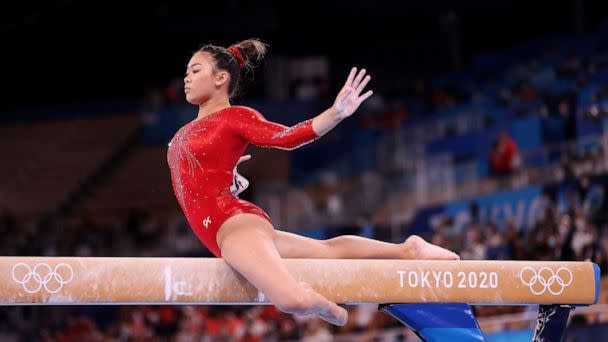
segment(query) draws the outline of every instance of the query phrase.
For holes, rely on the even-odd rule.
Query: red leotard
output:
[[[245,106],[231,106],[184,125],[175,135],[169,144],[168,153],[168,163],[170,168],[173,188],[178,201],[192,229],[203,244],[217,257],[221,257],[221,252],[216,241],[216,233],[225,221],[236,214],[247,213],[259,215],[270,222],[268,215],[261,209],[252,203],[239,199],[231,193],[230,188],[233,181],[233,169],[249,143],[264,147],[272,147],[291,150],[320,138],[312,129],[312,118],[290,127],[268,121],[258,112]]]

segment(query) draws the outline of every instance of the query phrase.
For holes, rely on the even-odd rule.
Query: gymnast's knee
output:
[[[344,237],[346,236],[337,236],[332,238],[324,240],[320,240],[323,244],[330,248],[335,246],[335,245],[340,243],[340,240],[344,240]]]
[[[335,237],[329,239],[320,241],[324,245],[327,252],[326,258],[333,258],[338,259],[343,257],[341,252],[343,248],[338,248],[345,245],[343,244],[353,237],[352,235],[343,235]]]

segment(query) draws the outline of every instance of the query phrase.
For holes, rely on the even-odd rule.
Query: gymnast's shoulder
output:
[[[229,110],[232,114],[241,116],[244,118],[249,115],[259,119],[264,117],[260,112],[253,108],[247,106],[241,105],[232,105]]]

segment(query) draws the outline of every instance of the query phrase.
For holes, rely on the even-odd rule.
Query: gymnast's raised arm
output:
[[[245,111],[238,111],[238,116],[231,121],[234,129],[248,141],[258,146],[269,147],[291,150],[312,142],[328,132],[344,119],[352,115],[363,101],[373,94],[371,90],[360,96],[362,91],[371,78],[369,75],[365,77],[365,68],[357,74],[357,68],[352,68],[349,77],[337,96],[333,105],[328,109],[314,118],[299,123],[291,127],[266,120],[262,114],[250,108]]]

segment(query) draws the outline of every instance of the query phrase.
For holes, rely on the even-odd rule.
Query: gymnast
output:
[[[315,117],[289,127],[266,120],[262,114],[249,107],[231,105],[230,100],[238,90],[241,74],[253,70],[254,65],[264,57],[267,45],[256,39],[248,39],[226,48],[209,44],[203,46],[191,56],[186,69],[184,89],[187,102],[198,107],[198,117],[181,127],[169,144],[167,156],[175,196],[191,228],[199,239],[215,256],[220,257],[264,294],[269,301],[283,312],[294,314],[314,314],[335,325],[345,325],[348,311],[314,291],[307,283],[296,281],[288,272],[281,258],[362,258],[459,260],[459,255],[427,242],[418,236],[410,236],[404,242],[395,244],[354,236],[341,236],[326,240],[313,239],[275,229],[268,215],[256,205],[238,198],[238,194],[248,183],[236,171],[236,165],[249,156],[241,157],[249,143],[259,146],[291,150],[312,142],[324,135],[344,119],[352,115],[363,101],[372,96],[372,90],[361,94],[371,78],[364,69],[353,68],[331,107]]]

